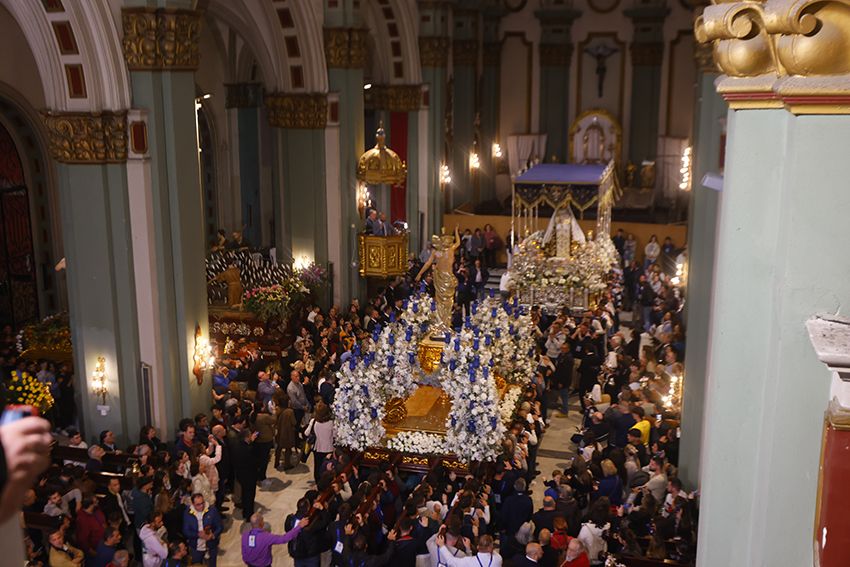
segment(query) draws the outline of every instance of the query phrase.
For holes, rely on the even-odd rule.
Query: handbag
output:
[[[312,453],[316,440],[314,429],[314,425],[315,421],[312,418],[305,432],[305,437],[303,441],[300,459],[302,463],[306,463],[309,456]]]

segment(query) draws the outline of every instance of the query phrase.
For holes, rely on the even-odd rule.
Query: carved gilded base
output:
[[[420,364],[420,368],[427,374],[431,374],[439,368],[441,356],[445,345],[445,341],[440,341],[427,337],[420,342],[418,346],[418,359]]]

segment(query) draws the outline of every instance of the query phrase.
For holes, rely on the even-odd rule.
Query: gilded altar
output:
[[[359,272],[361,276],[386,278],[406,274],[407,267],[408,233],[403,233],[398,235],[388,236],[381,236],[362,234],[358,235]]]

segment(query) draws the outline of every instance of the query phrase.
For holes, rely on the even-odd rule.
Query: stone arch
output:
[[[324,57],[320,22],[307,0],[276,0],[260,2],[248,2],[244,0],[204,0],[199,7],[205,8],[214,16],[231,26],[251,49],[263,76],[264,83],[268,92],[328,92],[327,71]]]
[[[59,0],[36,2],[29,0],[0,0],[1,4],[9,11],[21,27],[36,61],[44,92],[46,105],[51,111],[82,112],[124,110],[130,106],[130,84],[116,25],[107,3],[99,2],[63,2]]]
[[[418,12],[411,5],[410,0],[367,0],[364,2],[363,17],[368,27],[376,48],[375,56],[378,60],[379,76],[374,78],[382,84],[419,84],[422,80],[418,49],[418,42],[416,33]]]

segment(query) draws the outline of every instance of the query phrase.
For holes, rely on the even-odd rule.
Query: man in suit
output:
[[[574,368],[574,359],[569,342],[565,341],[560,345],[560,353],[556,361],[555,368],[550,380],[550,389],[558,393],[561,404],[560,410],[563,416],[567,416],[569,408],[569,394]],[[553,401],[553,405],[557,405],[557,401]]]
[[[531,542],[526,545],[525,553],[525,557],[515,559],[513,563],[515,567],[537,567],[540,561],[543,557],[543,550],[539,543]]]
[[[503,520],[504,532],[501,538],[503,555],[506,557],[511,557],[515,551],[516,545],[516,534],[524,523],[530,520],[533,512],[533,503],[531,498],[526,493],[527,484],[524,478],[518,478],[514,483],[514,493],[507,498],[502,505],[501,516]]]
[[[482,264],[480,258],[475,260],[474,267],[471,274],[471,282],[475,291],[477,300],[483,298],[485,286],[489,278],[489,272]]]
[[[376,209],[371,209],[368,214],[365,225],[365,233],[372,235],[381,235],[381,223],[378,217],[378,213]]]

